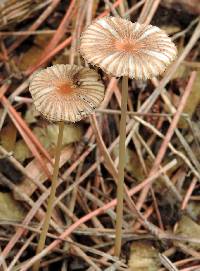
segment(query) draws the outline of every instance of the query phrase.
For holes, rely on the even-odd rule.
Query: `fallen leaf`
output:
[[[3,128],[0,135],[0,142],[1,144],[8,152],[13,151],[13,150],[15,146],[17,131],[17,130],[13,123],[11,121],[7,126],[3,127]]]
[[[137,242],[133,242],[131,246],[131,250],[129,262],[129,271],[158,271],[160,264],[158,252],[152,245],[150,242],[143,241],[145,242],[139,241],[135,241]]]
[[[145,178],[145,174],[137,155],[133,151],[126,147],[125,168],[137,181],[141,181]],[[119,157],[119,149],[117,144],[113,150],[113,160],[114,160]]]
[[[37,117],[41,115],[37,110],[36,110],[34,105],[31,105],[28,109],[25,114],[25,118],[24,116],[25,121],[29,124],[32,124],[37,122]]]
[[[4,193],[0,192],[0,218],[1,220],[16,221],[20,221],[24,218],[25,214],[25,210],[22,207],[17,201],[12,198],[11,193]]]
[[[18,189],[19,189],[28,196],[31,196],[34,191],[35,191],[37,187],[36,186],[30,179],[33,179],[38,182],[42,183],[47,180],[47,177],[46,177],[38,166],[38,163],[36,159],[33,159],[25,168],[26,174],[31,177],[27,178],[25,177],[22,182],[18,185]],[[65,163],[69,161],[74,151],[74,147],[72,145],[68,145],[62,150],[60,160],[59,167],[62,167]],[[14,195],[15,199],[19,200],[23,200],[19,197],[19,195],[14,192]],[[50,171],[53,172],[52,165],[51,167],[50,163],[47,163],[47,166]]]
[[[165,26],[161,26],[161,29],[165,31],[168,35],[171,35],[176,33],[182,30],[181,29],[179,26],[171,25],[163,25]]]
[[[63,137],[63,146],[76,142],[80,140],[82,136],[82,130],[80,126],[72,124],[66,124],[64,128]],[[47,128],[47,134],[49,137],[52,143],[52,144],[56,145],[57,141],[57,140],[59,129],[58,125],[48,125]]]
[[[189,201],[188,208],[188,209],[190,212],[191,217],[195,220],[200,221],[200,206],[197,200],[197,202],[195,201],[191,201],[190,203]]]
[[[172,77],[172,79],[182,78],[188,75],[188,72],[189,70],[187,66],[183,64],[179,65],[179,66],[176,71]]]
[[[46,34],[42,35],[36,35],[34,40],[34,44],[40,47],[41,48],[45,48],[47,46],[53,35],[51,34]],[[51,30],[47,28],[46,28],[44,29],[43,30],[43,31],[47,30]]]
[[[127,149],[126,156],[126,169],[136,180],[140,181],[144,180],[146,176],[143,169],[141,165],[141,163],[136,153],[135,153],[129,149]],[[149,169],[151,168],[152,162],[148,159],[145,160],[145,162],[148,170]]]
[[[45,127],[35,127],[33,130],[34,133],[38,138],[45,148],[49,150],[54,149],[57,143],[57,141],[59,129],[58,125],[54,124],[50,124]],[[67,145],[72,143],[77,142],[81,139],[83,132],[80,126],[75,124],[66,124],[64,128],[63,137],[63,144],[62,142],[63,147]]]
[[[61,54],[58,55],[58,57],[57,55],[53,61],[53,65],[58,64],[65,64],[69,63],[69,58],[70,50],[66,50]]]
[[[32,157],[32,155],[29,149],[26,144],[23,140],[18,140],[15,145],[14,151],[13,154],[16,159],[22,163],[26,160],[25,159]]]
[[[198,238],[200,235],[200,225],[187,216],[184,215],[179,222],[175,232],[180,236],[186,237],[189,238]],[[200,249],[200,244],[194,243],[190,243],[187,245],[195,249]]]
[[[29,67],[34,65],[37,61],[39,57],[40,57],[43,50],[40,48],[36,46],[32,46],[31,48],[22,55],[20,60],[18,64],[18,67],[20,71],[24,71],[29,68]]]

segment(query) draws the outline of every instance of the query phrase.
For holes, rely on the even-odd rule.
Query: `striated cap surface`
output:
[[[126,76],[138,79],[148,79],[163,73],[166,68],[175,58],[177,54],[177,50],[174,44],[164,31],[155,26],[149,25],[145,25],[137,23],[133,23],[124,19],[116,17],[104,17],[94,22],[82,33],[80,51],[85,60],[90,63],[99,67],[107,73],[117,77]]]
[[[29,89],[33,99],[36,109],[46,118],[51,121],[59,121],[76,122],[90,114],[100,104],[104,97],[104,86],[97,72],[91,69],[74,65],[64,65],[55,65],[34,73],[31,78]]]

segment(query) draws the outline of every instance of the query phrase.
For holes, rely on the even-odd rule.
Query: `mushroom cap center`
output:
[[[141,47],[141,45],[135,40],[124,39],[119,41],[120,40],[115,41],[115,49],[118,51],[130,52],[134,52],[138,51]]]
[[[57,84],[56,88],[57,87],[56,91],[61,95],[63,96],[64,95],[68,95],[72,94],[73,91],[74,93],[74,88],[71,82],[64,82]]]

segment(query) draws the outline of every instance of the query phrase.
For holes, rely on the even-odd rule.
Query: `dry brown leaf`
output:
[[[200,221],[200,205],[198,201],[191,201],[190,203],[189,201],[188,208],[190,211],[190,215],[191,213],[192,218],[198,221]]]
[[[180,220],[176,229],[176,234],[177,234],[184,237],[191,238],[199,238],[200,234],[200,225],[187,216],[182,216],[181,220]],[[200,249],[200,244],[194,243],[189,243],[188,245],[193,248],[196,249]]]
[[[45,148],[51,151],[52,149],[54,153],[54,150],[57,142],[58,134],[59,130],[58,125],[54,124],[50,124],[45,127],[35,127],[33,130],[34,133],[38,138],[42,144]],[[81,139],[83,132],[81,127],[77,124],[65,124],[63,136],[63,147],[67,145],[72,143],[77,142]]]
[[[39,57],[40,57],[43,50],[40,48],[36,46],[32,46],[28,51],[23,54],[21,58],[19,64],[18,62],[18,67],[20,71],[24,71],[30,67],[30,66],[34,66],[34,65],[37,61]]]
[[[45,48],[49,42],[51,40],[52,36],[51,34],[45,34],[43,35],[37,35],[34,40],[34,44],[40,47],[41,48]],[[44,30],[48,30],[50,29],[46,29],[46,28],[42,30],[46,31]]]
[[[14,221],[20,221],[24,218],[25,214],[25,210],[22,207],[17,201],[13,199],[11,193],[4,193],[0,192],[0,218],[1,220]]]
[[[25,114],[25,118],[24,116],[25,121],[29,124],[32,124],[37,122],[37,117],[41,115],[37,110],[36,110],[34,105],[31,105],[28,109]]]
[[[1,130],[0,138],[0,142],[3,147],[9,152],[14,150],[16,139],[17,134],[17,130],[13,123],[10,122],[10,123]]]
[[[179,26],[171,25],[164,25],[166,26],[161,26],[161,29],[165,31],[168,35],[172,35],[182,30],[181,29]]]
[[[42,172],[36,160],[35,159],[29,163],[26,167],[25,170],[28,176],[38,182],[43,183],[47,178]],[[36,189],[36,185],[28,178],[24,178],[24,179],[18,186],[19,189],[28,196],[31,196],[32,194]],[[70,145],[68,145],[68,146],[64,148],[61,154],[60,163],[60,167],[62,167],[71,157],[73,153],[74,149],[74,147]],[[49,162],[48,164],[47,162],[47,166],[50,171],[51,173],[52,171],[52,167]],[[14,194],[15,198],[19,200],[21,200],[17,194]]]
[[[188,74],[188,67],[186,65],[182,64],[180,64],[173,76],[172,79],[183,78],[187,76]]]
[[[129,262],[129,271],[158,271],[160,264],[158,253],[158,251],[154,248],[150,242],[142,241],[135,241],[137,242],[133,242],[131,246],[131,250]]]
[[[15,145],[14,151],[13,154],[16,159],[22,163],[27,159],[32,157],[32,154],[29,149],[25,142],[22,140],[18,140]]]

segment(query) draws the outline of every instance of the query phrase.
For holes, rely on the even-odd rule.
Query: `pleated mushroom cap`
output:
[[[58,122],[56,121],[76,122],[87,116],[100,104],[104,97],[104,86],[97,72],[91,69],[74,65],[64,65],[55,65],[34,73],[31,78],[29,89],[33,99],[36,108],[47,120]]]
[[[145,25],[137,23],[133,23],[127,20],[116,17],[105,17],[98,20],[93,23],[82,33],[81,38],[80,52],[86,61],[99,67],[107,73],[117,77],[126,76],[138,79],[148,79],[163,73],[166,68],[175,58],[178,53],[174,44],[164,31],[155,26],[149,25]]]

